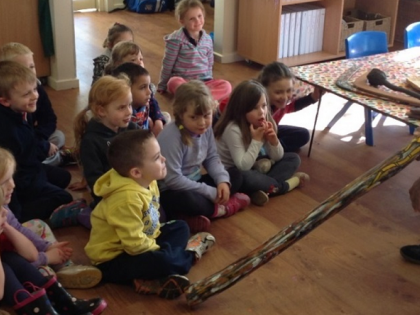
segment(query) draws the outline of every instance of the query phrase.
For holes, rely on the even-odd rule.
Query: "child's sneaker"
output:
[[[310,178],[311,177],[307,174],[303,172],[297,172],[292,176],[298,177],[299,179],[299,187],[304,187],[307,182],[309,182]]]
[[[77,199],[69,203],[60,206],[54,210],[49,219],[49,224],[51,228],[57,228],[61,227],[78,225],[78,220],[77,218],[79,213],[84,209],[88,207],[85,199]]]
[[[170,123],[172,119],[171,118],[171,114],[170,116],[169,112],[162,111],[164,112],[161,112],[166,122],[166,125]]]
[[[77,160],[74,148],[63,148],[58,152],[60,153],[61,161],[61,166],[73,165],[77,164]]]
[[[83,208],[77,215],[77,220],[79,224],[90,230],[92,229],[91,220],[90,221],[91,214],[93,210],[89,207],[85,207],[87,208]]]
[[[186,249],[188,251],[192,251],[194,252],[196,257],[196,261],[200,260],[203,254],[209,250],[215,243],[216,241],[214,236],[207,232],[201,232],[192,236],[189,240],[187,244]]]
[[[268,195],[264,192],[260,190],[251,194],[250,197],[252,203],[257,206],[264,206],[269,200],[269,199]]]
[[[141,294],[150,295],[154,294],[166,299],[174,299],[178,297],[183,294],[185,290],[190,284],[190,283],[187,277],[179,275],[172,275],[165,278],[154,280],[134,279],[133,284],[134,282],[135,291]]]
[[[191,233],[194,234],[200,232],[205,232],[209,231],[211,225],[211,221],[207,217],[200,215],[201,216],[196,216],[178,215],[177,219],[185,221],[189,227]]]
[[[94,266],[78,265],[71,265],[62,268],[56,272],[57,277],[58,281],[62,284],[62,286],[68,289],[86,289],[91,288],[95,286],[100,282],[102,278],[102,274],[100,270]]]
[[[248,206],[249,206],[250,202],[251,202],[250,197],[245,194],[241,193],[235,193],[234,195],[230,197],[229,201],[225,204],[225,209],[226,213],[223,217],[228,217],[234,215],[234,214]]]

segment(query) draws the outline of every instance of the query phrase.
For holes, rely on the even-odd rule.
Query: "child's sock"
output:
[[[212,218],[216,218],[223,217],[225,214],[226,216],[226,207],[223,205],[221,205],[215,204],[215,207],[214,212],[212,216]]]
[[[311,180],[310,179],[309,175],[305,173],[301,172],[297,172],[289,179],[285,181],[289,184],[289,188],[288,191],[290,191],[297,187],[303,187],[307,181]]]

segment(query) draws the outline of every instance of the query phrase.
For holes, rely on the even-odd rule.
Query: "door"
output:
[[[117,9],[124,9],[125,7],[124,0],[98,0],[98,6],[97,6],[100,12],[101,11],[110,12]]]
[[[96,0],[73,0],[73,10],[76,11],[90,9],[94,8],[95,10],[96,8]]]

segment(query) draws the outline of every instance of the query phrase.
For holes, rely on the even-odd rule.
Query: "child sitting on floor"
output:
[[[264,87],[258,82],[254,80],[249,80],[241,83],[234,89],[227,106],[215,127],[215,137],[217,141],[217,146],[223,165],[227,168],[235,167],[242,171],[243,181],[241,191],[250,194],[261,190],[272,197],[284,194],[305,183],[310,178],[307,174],[296,171],[300,163],[300,157],[295,153],[290,152],[286,154],[277,136],[277,126],[270,114],[267,102],[268,98]],[[266,175],[252,168],[259,157],[267,157],[275,162]]]
[[[109,62],[111,57],[111,52],[114,46],[118,43],[124,41],[133,41],[133,33],[131,29],[125,25],[117,22],[110,27],[108,31],[107,36],[103,44],[103,48],[106,48],[101,55],[93,59],[94,67],[93,72],[93,76],[92,85],[98,79],[104,75],[104,71],[105,67]]]
[[[1,206],[0,213],[0,251],[1,259],[0,268],[0,297],[7,305],[12,306],[17,315],[34,315],[38,314],[65,315],[72,315],[101,314],[107,305],[103,299],[99,298],[95,298],[87,300],[77,299],[67,292],[55,277],[44,277],[30,262],[34,261],[38,258],[38,254],[37,250],[32,242],[20,232],[8,224],[7,220],[6,209]],[[3,194],[3,190],[0,189],[0,204],[4,204]]]
[[[38,97],[36,76],[30,69],[14,61],[0,61],[0,146],[9,149],[13,154],[17,163],[17,170],[14,177],[16,185],[16,190],[12,197],[11,207],[20,223],[34,218],[47,219],[54,210],[61,205],[70,203],[74,198],[65,190],[71,180],[71,174],[65,169],[41,163],[47,156],[47,152],[41,150],[35,133],[32,126],[32,113],[36,111]]]
[[[65,142],[65,137],[63,132],[57,129],[57,118],[52,107],[50,100],[40,81],[38,81],[37,86],[38,98],[36,111],[32,113],[32,122],[35,133],[42,148],[48,153],[48,157],[42,162],[55,166],[62,166],[74,162],[71,150],[64,148]],[[0,47],[0,61],[9,60],[17,62],[30,69],[36,76],[36,69],[33,57],[33,52],[26,46],[20,43],[11,42]]]
[[[167,91],[173,95],[181,84],[194,79],[203,81],[210,90],[212,95],[215,100],[219,101],[225,98],[231,93],[232,89],[231,85],[228,81],[219,79],[213,79],[213,67],[214,61],[213,42],[210,36],[203,28],[204,24],[205,12],[204,6],[200,0],[182,0],[176,5],[175,16],[182,27],[164,38],[165,44],[165,54],[162,63],[162,67],[158,87],[158,91],[162,93]]]
[[[146,294],[156,294],[164,298],[173,299],[181,295],[189,284],[188,279],[182,275],[187,274],[192,266],[215,242],[215,238],[208,233],[200,233],[189,239],[189,229],[184,221],[173,221],[160,225],[159,220],[159,191],[156,180],[166,177],[165,158],[161,155],[159,144],[151,132],[144,130],[135,130],[122,133],[115,137],[109,146],[108,157],[112,169],[99,178],[94,187],[95,194],[103,197],[92,213],[91,218],[92,228],[89,240],[85,248],[86,253],[91,260],[102,272],[104,281],[125,284],[134,283],[136,292]]]
[[[57,242],[49,226],[44,222],[38,219],[27,221],[23,225],[19,223],[12,212],[8,209],[7,205],[11,199],[15,185],[14,186],[13,175],[16,167],[16,163],[11,153],[7,150],[0,148],[0,188],[4,193],[5,197],[3,206],[7,212],[7,223],[23,234],[34,244],[38,251],[38,259],[32,263],[36,267],[44,274],[55,274],[64,287],[69,288],[89,288],[98,284],[101,279],[101,273],[97,268],[90,266],[75,265],[70,259],[73,251],[68,242]],[[47,266],[50,265],[54,268],[55,272]]]
[[[167,166],[168,170],[167,176],[159,182],[161,190],[161,202],[168,219],[183,219],[188,223],[192,231],[207,231],[210,227],[210,219],[229,217],[249,205],[250,201],[248,196],[237,191],[242,184],[242,174],[235,168],[225,170],[218,155],[211,125],[214,106],[214,101],[207,86],[200,80],[191,80],[178,88],[175,94],[173,106],[175,121],[171,123],[159,134],[158,139],[163,154],[168,160]],[[201,173],[202,167],[207,171],[206,175]]]

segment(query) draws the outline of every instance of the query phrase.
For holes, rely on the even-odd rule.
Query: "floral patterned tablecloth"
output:
[[[372,109],[376,111],[404,122],[420,126],[420,120],[412,119],[407,116],[410,106],[404,105],[391,101],[382,100],[377,98],[351,92],[338,87],[335,83],[338,78],[347,70],[355,66],[360,66],[359,70],[351,77],[350,82],[364,73],[374,68],[378,68],[386,73],[388,80],[392,83],[401,86],[407,87],[406,83],[406,78],[415,76],[420,77],[420,47],[417,47],[408,49],[382,54],[359,58],[341,60],[309,65],[293,67],[292,70],[296,77],[303,81],[323,88],[327,91]]]

